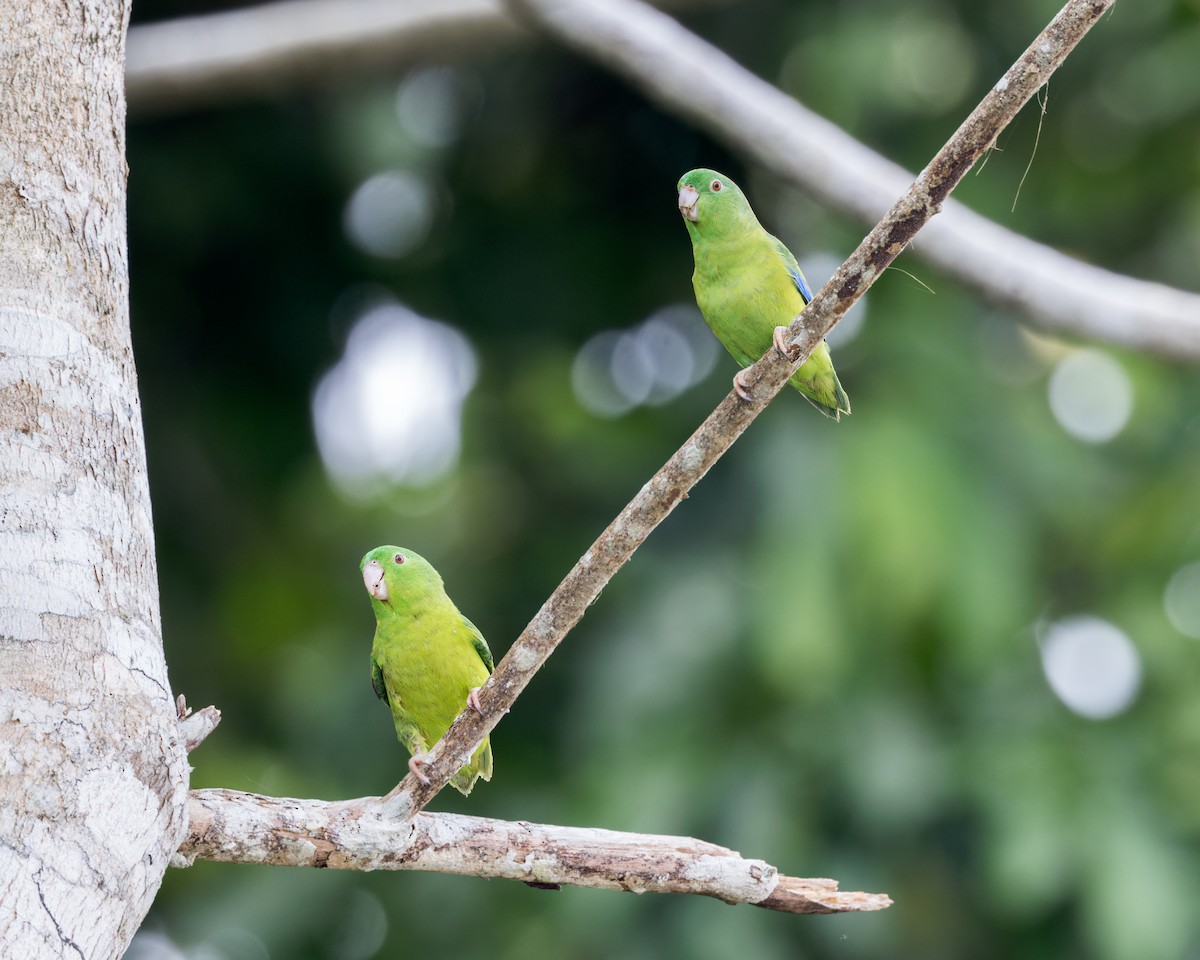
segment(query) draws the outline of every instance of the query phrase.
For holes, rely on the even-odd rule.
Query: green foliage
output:
[[[782,395],[618,576],[493,735],[497,776],[467,800],[443,791],[435,807],[491,816],[699,836],[769,860],[790,874],[836,876],[847,888],[889,891],[897,905],[881,915],[807,920],[695,900],[572,890],[551,894],[509,883],[417,874],[354,875],[205,864],[170,873],[149,922],[195,957],[730,957],[1182,957],[1199,945],[1199,651],[1166,617],[1162,593],[1176,569],[1199,558],[1200,392],[1194,369],[1111,351],[1132,384],[1132,417],[1112,441],[1091,445],[1067,434],[1049,410],[1046,382],[1066,347],[1030,337],[971,292],[909,256],[873,288],[862,334],[834,351],[855,415],[834,426],[792,394]],[[195,784],[329,799],[387,792],[407,759],[368,683],[372,619],[356,563],[376,542],[405,542],[429,557],[499,656],[597,533],[725,392],[736,366],[723,354],[706,380],[667,402],[606,419],[587,412],[571,389],[577,351],[600,330],[630,328],[667,304],[691,302],[689,242],[674,206],[677,176],[700,163],[728,171],[744,185],[762,220],[798,254],[846,254],[865,230],[776,183],[568,52],[534,44],[452,67],[464,120],[459,140],[431,147],[396,119],[393,76],[186,116],[132,122],[129,142],[133,325],[151,468],[168,664],[175,689],[224,711],[221,727],[192,757]],[[1011,211],[1039,124],[1029,108],[958,195],[1008,226],[1114,269],[1193,286],[1200,230],[1198,8],[1181,0],[1118,4],[1055,78],[1033,166]],[[698,13],[688,24],[887,155],[918,169],[1057,6],[757,0]],[[326,477],[313,440],[309,400],[322,373],[339,359],[359,302],[382,292],[463,332],[477,354],[479,377],[465,404],[461,459],[439,480],[367,500],[345,499]],[[1100,721],[1073,714],[1048,687],[1038,651],[1044,624],[1080,612],[1107,618],[1131,637],[1142,664],[1142,687],[1128,710]],[[434,187],[428,235],[409,255],[387,260],[358,251],[342,230],[343,209],[361,180],[387,169],[417,174]]]

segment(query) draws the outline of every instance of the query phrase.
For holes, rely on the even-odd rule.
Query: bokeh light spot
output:
[[[319,452],[333,483],[351,499],[370,499],[399,483],[421,484],[435,481],[455,465],[460,448],[462,405],[476,378],[476,357],[467,339],[451,326],[422,317],[395,302],[370,308],[351,328],[343,357],[320,379],[313,396],[313,420]]]
[[[1041,640],[1042,667],[1050,687],[1063,703],[1076,714],[1092,719],[1103,719],[1117,715],[1129,707],[1137,693],[1141,680],[1141,662],[1137,650],[1126,634],[1109,622],[1091,615],[1082,615],[1061,620],[1049,626]]]
[[[271,960],[270,952],[260,937],[248,930],[237,927],[226,926],[217,929],[206,936],[205,940],[190,950],[188,960]]]
[[[1063,429],[1076,438],[1092,443],[1102,443],[1111,440],[1124,428],[1131,414],[1133,405],[1133,392],[1131,380],[1119,363],[1105,353],[1091,349],[1081,349],[1072,352],[1058,362],[1050,377],[1048,391],[1051,410]]]
[[[966,95],[977,70],[977,60],[972,36],[948,18],[927,18],[915,14],[897,20],[890,35],[888,75],[893,79],[885,94],[897,103],[932,115],[948,109]],[[931,50],[939,51],[936,56],[928,56]]]
[[[1179,569],[1171,578],[1164,593],[1164,610],[1169,621],[1176,629],[1185,635],[1194,639],[1200,639],[1200,562],[1194,562]]]
[[[140,930],[134,937],[124,956],[124,960],[188,960],[187,954],[165,935],[152,931]]]
[[[463,124],[463,109],[469,87],[452,68],[440,66],[417,70],[403,80],[397,90],[395,103],[397,118],[411,137],[423,146],[437,148],[448,146],[459,138]]]
[[[572,369],[572,386],[579,401],[588,411],[601,416],[616,417],[640,405],[659,405],[667,402],[704,378],[712,369],[720,346],[695,308],[675,304],[655,312],[641,324],[626,330],[605,330],[589,339],[577,353]]]
[[[344,910],[340,928],[331,944],[330,954],[337,960],[369,960],[380,952],[386,939],[389,926],[387,912],[377,897],[365,890],[356,890],[351,895],[351,900]]]
[[[384,259],[400,259],[424,242],[432,223],[434,202],[431,190],[422,178],[406,171],[387,171],[368,178],[352,194],[345,208],[343,222],[345,231],[350,240],[364,252]]]

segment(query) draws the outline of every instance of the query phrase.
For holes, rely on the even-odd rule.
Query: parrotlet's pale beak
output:
[[[692,222],[698,222],[698,217],[697,202],[699,198],[699,193],[697,189],[690,185],[685,185],[680,191],[678,200],[678,204],[681,214],[688,220]]]
[[[381,602],[386,602],[388,598],[388,591],[382,567],[377,560],[372,560],[363,567],[363,578],[367,591],[371,597]]]

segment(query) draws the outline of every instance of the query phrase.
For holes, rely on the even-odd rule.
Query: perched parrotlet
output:
[[[698,305],[709,326],[743,369],[758,360],[773,343],[782,355],[790,356],[783,338],[787,326],[813,297],[794,256],[781,241],[767,232],[759,222],[742,190],[730,178],[710,169],[695,169],[685,174],[678,183],[678,205],[692,242],[695,265],[693,284]],[[851,412],[849,400],[836,375],[827,343],[821,342],[789,382],[824,414],[836,420]],[[744,399],[750,399],[739,373],[734,379],[734,389]]]
[[[492,655],[480,631],[457,608],[446,593],[441,576],[427,560],[405,548],[388,544],[369,551],[359,564],[377,622],[371,654],[371,682],[377,696],[390,706],[398,738],[412,755],[408,769],[425,784],[429,782],[421,770],[427,750],[441,738],[466,704],[482,714],[477,692],[495,668]],[[489,739],[485,739],[465,766],[449,782],[466,796],[479,778],[490,781],[494,767]]]

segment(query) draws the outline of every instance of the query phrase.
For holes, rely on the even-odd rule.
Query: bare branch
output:
[[[735,441],[808,356],[813,348],[940,208],[948,194],[1114,0],[1071,0],[988,94],[916,180],[790,326],[789,338],[799,350],[793,362],[781,357],[772,349],[742,377],[757,402],[745,403],[732,391],[688,440],[646,484],[583,555],[508,651],[480,693],[484,717],[466,709],[428,754],[427,786],[408,775],[387,797],[392,815],[403,816],[423,808],[468,758],[509,709],[525,686],[633,552]],[[622,25],[661,15],[631,0],[511,0],[511,4],[580,46],[602,50],[624,34]]]
[[[652,837],[425,814],[420,811],[475,750],[614,574],[781,389],[819,341],[937,211],[952,189],[1114,0],[1071,0],[956,132],[953,137],[788,329],[796,355],[786,360],[771,348],[743,378],[756,401],[744,402],[731,392],[692,436],[648,482],[585,553],[512,646],[480,693],[483,717],[467,709],[426,756],[427,786],[408,776],[385,798],[334,803],[266,798],[224,790],[192,793],[190,834],[177,860],[184,864],[197,857],[346,868],[423,868],[520,879],[539,884],[571,883],[628,889],[691,892],[793,912],[879,908],[891,902],[879,895],[837,893],[834,882],[779,878],[774,867],[692,839]],[[605,37],[605,10],[618,19],[644,15],[644,10],[629,0],[512,0],[513,4],[569,33],[556,18],[565,9],[588,14],[573,24]]]
[[[174,109],[290,86],[303,79],[417,58],[435,48],[440,56],[511,42],[526,34],[495,0],[285,0],[265,6],[137,26],[129,31],[126,79],[131,111]],[[658,101],[838,210],[868,222],[875,221],[913,176],[667,18],[637,6],[582,21],[589,8],[576,2],[558,8],[560,35],[628,78]],[[1050,333],[1082,336],[1194,362],[1200,361],[1200,294],[1134,278],[1082,262],[1013,232],[953,201],[925,233],[916,254],[1003,304],[1011,306]]]
[[[432,49],[440,57],[481,48],[491,49],[529,35],[527,30],[513,20],[498,0],[283,0],[258,6],[134,26],[128,30],[126,88],[130,111],[148,113],[218,102],[258,92],[284,89],[305,81],[426,58]],[[672,0],[671,6],[709,4],[720,0]]]
[[[838,891],[835,880],[780,877],[776,868],[762,861],[747,859],[724,847],[689,838],[502,821],[440,813],[421,813],[411,820],[389,818],[379,797],[337,802],[266,797],[229,790],[205,790],[191,793],[189,834],[179,852],[177,863],[183,866],[198,858],[231,862],[357,870],[418,870],[519,880],[541,886],[570,885],[631,891],[706,895],[731,903],[748,903],[790,913],[826,913],[879,910],[892,904],[886,895]]]
[[[216,728],[219,724],[221,719],[221,713],[216,707],[210,705],[194,713],[189,711],[187,716],[180,719],[179,728],[179,734],[183,740],[186,751],[190,753],[200,745]]]
[[[501,12],[497,0],[284,0],[276,3],[132,27],[128,33],[126,79],[130,111],[151,111],[223,100],[258,90],[277,89],[314,76],[403,60],[431,49],[445,50],[480,42],[490,44],[520,35],[521,30]]]
[[[832,206],[870,223],[878,219],[913,176],[868,148],[661,13],[631,0],[511,0],[510,6],[567,43],[631,80],[640,90],[787,180],[805,189]],[[953,276],[1018,310],[1049,332],[1082,336],[1196,362],[1200,360],[1200,295],[1114,273],[1082,262],[1008,230],[952,200],[924,233],[916,252]]]

